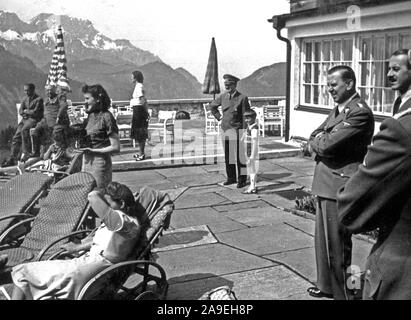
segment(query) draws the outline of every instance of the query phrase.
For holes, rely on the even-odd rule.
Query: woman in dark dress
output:
[[[147,102],[144,95],[144,90],[143,86],[144,78],[142,72],[138,71],[134,71],[132,74],[132,81],[135,85],[135,87],[132,98],[130,104],[133,109],[133,113],[131,133],[131,137],[137,141],[139,148],[139,152],[133,156],[138,161],[145,160],[145,144],[148,137],[148,128],[149,116],[147,108]]]
[[[89,86],[85,85],[82,89],[86,104],[86,110],[88,117],[84,124],[88,141],[91,147],[80,149],[84,152],[83,163],[83,171],[91,173],[97,181],[97,188],[104,189],[112,180],[112,165],[111,154],[120,152],[120,143],[118,133],[118,128],[115,120],[112,114],[108,111],[111,101],[105,89],[101,85],[98,84]]]

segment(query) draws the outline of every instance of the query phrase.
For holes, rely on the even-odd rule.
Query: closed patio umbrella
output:
[[[46,88],[51,86],[60,87],[62,91],[66,92],[70,92],[71,90],[69,85],[69,81],[67,75],[67,62],[65,53],[63,35],[62,28],[63,27],[59,26],[57,31],[56,38],[56,45],[54,51],[49,73],[46,83]]]
[[[202,88],[202,92],[205,94],[213,94],[215,99],[215,94],[219,94],[220,92],[220,88],[218,74],[218,66],[217,53],[215,41],[214,37],[213,36],[211,46],[208,63],[205,77],[204,82]]]

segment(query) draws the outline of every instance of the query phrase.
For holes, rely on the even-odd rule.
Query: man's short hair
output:
[[[257,115],[255,111],[252,109],[248,109],[250,110],[245,111],[243,115],[243,117],[249,117],[255,119],[256,119]]]
[[[23,86],[27,86],[30,91],[34,91],[35,89],[35,85],[32,83],[27,83]]]
[[[407,67],[410,71],[411,69],[411,50],[409,49],[401,49],[397,50],[390,56],[394,56],[405,55],[408,57],[407,62]]]
[[[344,65],[340,65],[333,67],[327,71],[329,76],[335,72],[339,71],[341,72],[341,76],[344,81],[351,80],[354,82],[354,89],[356,86],[356,78],[355,73],[351,67]]]

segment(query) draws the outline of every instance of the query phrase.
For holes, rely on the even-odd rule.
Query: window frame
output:
[[[365,90],[368,90],[368,96],[365,100],[376,116],[391,116],[392,105],[395,99],[395,94],[390,88],[385,86],[387,84],[386,75],[389,58],[387,50],[388,38],[394,36],[398,37],[398,45],[399,47],[403,37],[411,37],[411,32],[409,28],[394,28],[396,29],[385,30],[345,33],[329,36],[319,36],[300,38],[300,60],[299,89],[298,104],[312,110],[316,108],[330,110],[335,106],[328,96],[329,104],[320,104],[323,102],[321,86],[327,85],[321,82],[322,65],[327,64],[331,66],[347,62],[350,63],[357,77],[357,91],[361,93]],[[318,84],[314,82],[314,71],[313,62],[317,63],[314,59],[314,42],[321,42],[320,50],[319,73],[319,80],[318,85],[319,89],[318,98],[318,103],[314,104],[313,90],[313,86]],[[384,38],[384,43],[383,49],[384,59],[372,59],[373,42],[377,38]],[[352,60],[342,60],[342,41],[348,39],[352,40]],[[376,81],[377,74],[372,74],[372,70],[371,66],[377,63],[382,63],[382,84],[377,86],[371,81]],[[369,60],[363,60],[362,43],[362,39],[370,39],[370,50]],[[340,54],[340,60],[333,62],[333,41],[341,41]],[[323,59],[323,44],[331,40],[331,46],[330,61]],[[363,86],[362,79],[362,63],[368,63],[367,69],[370,73],[368,83]],[[381,96],[378,103],[371,105],[372,100],[373,90],[381,90]],[[307,64],[311,64],[311,83],[305,83],[305,72]],[[311,60],[306,62],[306,44],[311,42]],[[305,103],[305,87],[310,86],[311,94],[310,99],[310,103]],[[390,96],[388,92],[392,92]]]

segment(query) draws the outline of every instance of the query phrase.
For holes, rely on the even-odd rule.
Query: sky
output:
[[[64,14],[78,18],[90,20],[101,33],[113,39],[128,39],[137,47],[152,52],[173,68],[183,67],[197,77],[201,83],[204,78],[212,37],[215,37],[218,55],[220,77],[225,73],[231,73],[243,79],[259,68],[286,60],[286,45],[277,39],[276,32],[266,20],[275,15],[289,12],[289,2],[285,0],[209,0],[205,1],[191,0],[74,0],[67,1],[55,0],[0,0],[0,10],[15,12],[22,20],[28,21],[39,13]]]

